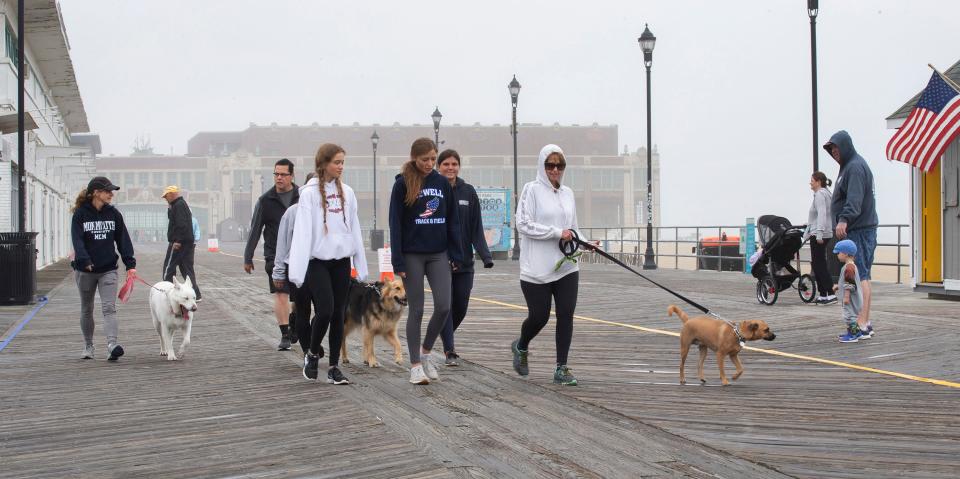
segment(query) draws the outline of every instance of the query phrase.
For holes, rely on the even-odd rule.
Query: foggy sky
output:
[[[620,147],[638,148],[646,142],[644,67],[637,39],[647,22],[658,39],[653,60],[653,139],[662,157],[662,208],[664,225],[741,224],[743,219],[773,212],[803,223],[810,203],[811,137],[809,21],[804,0],[704,1],[413,1],[308,2],[304,1],[60,0],[74,66],[92,131],[100,134],[105,154],[128,155],[137,135],[149,136],[157,153],[185,153],[187,140],[198,131],[243,130],[249,123],[428,124],[434,107],[439,104],[444,124],[510,123],[510,103],[506,86],[514,72],[521,83],[518,116],[520,123],[619,124]],[[838,129],[846,129],[875,173],[880,223],[908,223],[908,166],[883,159],[884,145],[892,134],[883,119],[925,86],[931,62],[942,70],[960,59],[960,2],[953,0],[925,1],[821,0],[818,34],[820,144]],[[821,169],[835,179],[838,167],[821,149]]]

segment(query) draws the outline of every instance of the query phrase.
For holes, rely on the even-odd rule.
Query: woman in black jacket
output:
[[[468,307],[474,279],[474,247],[480,256],[485,268],[493,268],[493,261],[484,234],[479,199],[474,187],[459,177],[461,161],[458,152],[448,148],[438,156],[438,171],[450,182],[458,207],[461,245],[464,261],[461,267],[452,273],[451,298],[451,309],[441,334],[447,366],[459,366],[459,355],[455,352],[454,333],[465,317]]]
[[[75,271],[75,277],[81,300],[81,330],[84,336],[85,346],[81,358],[91,360],[94,356],[93,334],[94,330],[93,310],[95,295],[99,289],[107,341],[108,360],[115,361],[125,353],[118,341],[118,321],[116,315],[116,305],[118,286],[117,259],[118,250],[129,275],[137,273],[133,247],[121,213],[110,204],[113,198],[113,192],[120,189],[104,177],[94,177],[87,187],[79,193],[74,205],[71,226],[71,234],[75,257],[71,265]]]

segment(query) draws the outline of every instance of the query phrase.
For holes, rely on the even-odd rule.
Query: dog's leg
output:
[[[378,361],[377,361],[374,348],[374,339],[375,335],[374,332],[368,329],[364,328],[362,332],[363,338],[363,353],[365,358],[365,362],[372,368],[379,367]]]
[[[340,360],[341,364],[345,364],[349,363],[347,351],[346,340],[347,336],[346,331],[342,336],[341,341],[340,356]]]
[[[162,336],[162,340],[164,344],[164,348],[166,352],[167,358],[169,361],[173,361],[177,359],[176,355],[174,351],[173,342],[173,336],[174,332],[168,327],[163,327],[161,332]]]
[[[742,375],[743,371],[743,367],[741,362],[738,356],[738,353],[731,353],[730,357],[736,368],[736,373],[732,376],[731,380],[736,380]]]
[[[718,367],[721,379],[721,385],[726,386],[730,384],[725,374],[724,363],[725,358],[726,354],[719,351],[716,354],[717,357]]]
[[[680,352],[681,356],[680,361],[680,370],[679,374],[680,378],[680,383],[681,385],[685,384],[685,361],[689,351],[690,345],[685,336],[681,333],[681,348]]]
[[[698,364],[698,378],[702,385],[706,383],[704,372],[704,366],[707,355],[707,346],[701,344],[699,347],[700,354]]]
[[[191,335],[192,325],[194,321],[193,316],[187,322],[186,327],[178,355],[179,355],[181,359],[184,357],[186,348],[190,343],[191,339]]]
[[[397,365],[402,364],[403,360],[402,346],[398,336],[397,328],[395,326],[392,331],[385,336],[389,344],[393,346],[394,350],[394,359]]]

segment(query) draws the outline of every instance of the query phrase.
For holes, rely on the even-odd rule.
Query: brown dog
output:
[[[394,347],[394,359],[397,364],[401,364],[403,359],[402,348],[398,335],[398,324],[407,300],[404,286],[400,278],[384,282],[368,283],[352,280],[345,317],[343,338],[341,348],[341,363],[348,363],[346,343],[347,336],[355,329],[361,328],[363,340],[362,355],[365,364],[371,367],[379,367],[374,350],[374,336],[381,335]]]
[[[724,369],[724,359],[728,355],[736,368],[736,372],[731,378],[736,381],[743,373],[743,367],[739,359],[738,355],[742,348],[741,341],[765,340],[770,341],[774,340],[776,336],[763,320],[749,320],[741,321],[736,329],[728,322],[705,316],[690,318],[679,308],[671,304],[668,308],[668,315],[675,313],[679,316],[683,324],[680,336],[681,348],[680,377],[680,383],[685,385],[685,361],[691,345],[695,344],[699,346],[700,354],[698,366],[698,377],[702,384],[706,382],[704,375],[704,365],[708,348],[716,352],[721,381],[724,386],[729,384]]]

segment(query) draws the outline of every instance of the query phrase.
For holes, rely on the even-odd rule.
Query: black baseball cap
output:
[[[112,183],[108,178],[101,176],[92,178],[88,184],[87,192],[91,194],[94,190],[115,191],[121,189]]]

